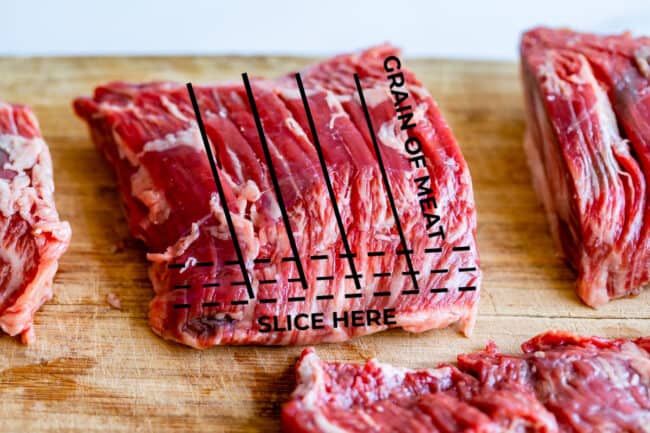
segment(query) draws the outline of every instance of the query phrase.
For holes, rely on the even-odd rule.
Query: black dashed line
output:
[[[174,288],[177,289],[187,289],[191,288],[191,285],[189,284],[177,284],[179,285],[174,285]]]
[[[384,272],[380,273],[374,273],[373,276],[376,277],[388,277],[392,276],[392,273],[390,272]]]
[[[296,302],[305,301],[305,297],[303,296],[299,296],[301,297],[289,297],[288,300],[290,302]]]
[[[311,255],[310,258],[312,260],[326,260],[330,257],[329,256],[325,254],[320,254],[322,255]]]
[[[248,300],[233,300],[232,302],[231,300],[231,305],[244,305],[248,304]]]
[[[191,307],[191,304],[176,304],[172,306],[174,307],[172,308],[177,309],[186,309]]]
[[[375,292],[374,291],[373,296],[380,297],[386,297],[391,295],[391,293],[389,292]]]
[[[369,257],[373,257],[384,256],[385,254],[385,252],[379,251],[372,251],[367,253],[367,254]]]
[[[220,305],[220,303],[218,302],[206,302],[201,305],[204,307],[215,307]]]
[[[319,300],[329,300],[334,299],[334,295],[330,294],[326,295],[320,295],[316,296],[316,299]]]
[[[459,272],[471,272],[476,271],[476,267],[466,267],[462,268],[459,268]]]
[[[330,281],[334,279],[334,276],[320,276],[315,279],[318,281]]]
[[[362,297],[362,293],[349,293],[344,295],[346,299],[347,298],[358,298]]]
[[[206,283],[202,284],[202,287],[219,287],[220,285],[221,284],[214,282],[216,283]]]
[[[421,291],[413,289],[415,290],[406,290],[402,291],[402,294],[407,295],[416,295],[420,293],[420,292]]]
[[[268,299],[259,299],[259,302],[263,304],[272,303],[276,303],[277,301],[278,300],[274,298],[270,298]]]
[[[447,273],[448,271],[448,269],[434,269],[430,271],[432,272],[430,273],[434,274]]]
[[[474,286],[462,286],[457,290],[462,291],[475,291],[476,289],[476,287]]]
[[[429,291],[432,293],[444,293],[448,292],[448,289],[446,288],[433,288]]]
[[[440,247],[435,247],[431,248],[427,248],[425,249],[425,253],[440,253],[442,252],[442,248]]]
[[[459,252],[464,251],[470,251],[470,247],[468,246],[456,246],[458,247],[453,247],[452,250],[453,251]]]

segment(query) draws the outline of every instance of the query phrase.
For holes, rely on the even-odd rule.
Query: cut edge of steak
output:
[[[650,221],[648,217],[648,182],[650,174],[650,99],[646,96],[650,90],[648,59],[650,51],[650,38],[633,38],[627,34],[616,36],[599,36],[563,30],[537,28],[524,33],[521,44],[521,68],[527,117],[527,126],[524,145],[535,189],[544,206],[552,235],[567,261],[578,273],[577,294],[589,306],[597,307],[612,299],[638,294],[650,281]]]
[[[70,224],[59,220],[53,197],[54,187],[51,157],[47,146],[42,138],[36,118],[29,108],[19,105],[12,105],[0,102],[0,233],[0,328],[6,333],[13,336],[20,334],[24,344],[34,340],[33,316],[43,303],[51,298],[53,279],[58,267],[58,261],[69,245],[71,233]]]
[[[431,96],[409,71],[402,69],[418,127],[401,131],[382,63],[385,56],[399,54],[394,47],[381,45],[358,54],[338,56],[312,66],[301,73],[326,164],[358,273],[362,273],[361,297],[357,297],[348,261],[338,256],[345,252],[294,76],[271,80],[250,80],[309,288],[302,289],[296,262],[284,260],[292,254],[244,86],[236,83],[194,87],[209,141],[220,162],[218,170],[255,299],[249,299],[218,196],[185,86],[172,82],[139,84],[113,83],[97,88],[93,97],[74,100],[75,112],[88,123],[92,139],[115,170],[131,233],[146,243],[155,296],[150,305],[150,323],[156,334],[200,349],[219,344],[302,344],[340,341],[397,326],[415,333],[456,324],[469,335],[476,319],[481,279],[476,241],[476,223],[471,179],[460,149]],[[352,76],[359,75],[406,237],[421,287],[419,293],[401,294],[412,286],[396,228]],[[259,317],[279,317],[279,328],[286,328],[287,317],[302,313],[324,313],[324,329],[260,332]],[[334,312],[383,311],[394,307],[397,325],[370,322],[363,326],[333,326]],[[411,136],[421,141],[426,166],[412,168],[402,143]],[[434,228],[444,225],[445,238],[429,238],[420,207],[435,207],[440,220],[431,219]],[[416,191],[415,177],[428,176],[435,199],[422,205]]]
[[[351,433],[372,431],[377,433],[438,432],[500,432],[525,431],[529,433],[577,433],[591,431],[618,431],[644,433],[650,419],[650,352],[650,338],[608,340],[596,337],[579,337],[563,332],[549,332],[537,336],[522,344],[523,353],[518,355],[501,354],[493,343],[489,343],[485,350],[459,356],[457,365],[443,364],[434,369],[415,370],[396,367],[371,359],[365,365],[322,361],[312,348],[304,349],[296,367],[297,385],[289,401],[283,406],[281,419],[284,431],[289,433],[324,432]]]

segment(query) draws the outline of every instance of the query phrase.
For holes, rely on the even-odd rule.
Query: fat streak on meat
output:
[[[224,214],[185,85],[168,82],[142,84],[114,83],[96,88],[94,97],[75,100],[76,112],[88,122],[93,140],[115,170],[131,233],[144,241],[149,249],[150,275],[155,291],[149,315],[152,328],[160,336],[199,348],[220,344],[297,344],[340,341],[389,328],[386,323],[367,322],[362,326],[335,326],[332,315],[346,312],[394,309],[396,325],[414,333],[459,323],[464,333],[470,333],[475,320],[480,283],[473,196],[468,169],[455,140],[433,99],[409,71],[403,70],[417,128],[401,131],[382,61],[398,51],[383,45],[358,54],[338,56],[302,71],[302,78],[338,206],[361,281],[361,290],[356,290],[347,259],[338,257],[345,252],[298,88],[293,74],[276,80],[251,79],[253,92],[308,285],[306,291],[300,284],[297,263],[282,259],[291,257],[291,249],[245,89],[239,82],[194,87],[207,134],[217,159],[228,206],[255,297],[249,299]],[[413,290],[402,249],[354,81],[353,74],[358,73],[380,147],[414,267],[418,271],[419,295],[403,295],[402,290]],[[428,175],[445,236],[429,238],[414,179]],[[276,317],[281,329],[299,314],[323,314],[320,329],[261,332],[259,318]],[[412,167],[402,143],[412,135],[421,141],[427,167]],[[377,292],[388,292],[388,296],[372,296]],[[361,298],[344,297],[359,292]],[[444,287],[446,293],[430,292]],[[305,296],[302,302],[290,301]]]
[[[396,367],[371,360],[364,365],[322,361],[311,348],[305,349],[296,367],[297,386],[289,402],[284,405],[282,412],[283,430],[288,433],[439,433],[474,433],[479,432],[502,433],[647,433],[650,426],[650,338],[608,340],[600,338],[585,338],[559,332],[551,332],[535,337],[522,345],[523,354],[510,355],[500,353],[492,342],[484,351],[458,356],[457,365],[443,364],[434,369],[414,370]]]
[[[616,36],[599,36],[568,31],[537,28],[524,34],[521,46],[522,70],[527,111],[527,127],[525,147],[535,187],[545,207],[552,234],[567,260],[578,273],[577,293],[583,301],[592,306],[599,306],[615,298],[637,294],[650,282],[650,213],[648,205],[650,163],[650,38],[634,38],[627,34]]]
[[[0,102],[0,324],[0,329],[11,336],[20,335],[23,342],[27,343],[34,339],[33,316],[42,304],[51,298],[53,279],[58,267],[58,260],[67,248],[70,241],[71,231],[68,223],[60,221],[54,202],[54,187],[51,157],[48,148],[41,135],[36,118],[28,107]]]

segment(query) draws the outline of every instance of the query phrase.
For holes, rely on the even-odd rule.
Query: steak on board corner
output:
[[[54,187],[52,162],[48,147],[42,137],[36,117],[28,107],[0,102],[0,230],[2,234],[0,238],[0,329],[11,336],[20,335],[23,343],[28,343],[34,339],[33,322],[34,314],[52,295],[53,279],[58,267],[58,261],[69,245],[71,234],[70,224],[60,220],[54,201]]]
[[[521,64],[527,114],[525,148],[535,188],[544,205],[553,238],[568,262],[578,272],[577,293],[586,304],[597,307],[612,299],[638,294],[650,281],[650,212],[648,208],[650,168],[650,37],[633,38],[630,34],[603,36],[542,28],[537,28],[524,33],[521,44]]]

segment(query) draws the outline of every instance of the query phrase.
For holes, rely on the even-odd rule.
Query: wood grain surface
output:
[[[54,158],[57,205],[62,218],[72,223],[73,235],[69,251],[63,256],[55,284],[55,297],[36,314],[36,342],[28,347],[7,336],[0,337],[0,432],[91,432],[278,431],[280,408],[294,386],[292,367],[301,347],[216,347],[202,352],[163,341],[150,331],[146,318],[148,302],[152,296],[142,247],[128,236],[112,175],[92,145],[85,127],[70,108],[73,97],[91,93],[95,85],[116,79],[138,81],[161,79],[200,82],[238,80],[242,72],[271,78],[309,64],[314,59],[292,58],[189,57],[185,58],[0,58],[0,100],[30,104],[36,112]],[[362,361],[370,357],[409,367],[430,367],[441,361],[452,361],[456,353],[481,349],[490,338],[506,351],[515,351],[523,340],[552,328],[584,334],[632,337],[650,334],[650,292],[636,298],[615,301],[597,311],[582,305],[573,292],[574,276],[558,257],[548,234],[543,212],[534,195],[521,144],[525,124],[516,64],[435,60],[406,60],[407,66],[413,69],[434,96],[456,134],[472,174],[478,214],[479,244],[484,280],[479,318],[473,337],[465,338],[452,328],[415,335],[398,330],[361,338],[343,344],[318,346],[318,353],[326,359]],[[112,292],[120,298],[123,310],[112,310],[105,299]]]

